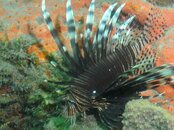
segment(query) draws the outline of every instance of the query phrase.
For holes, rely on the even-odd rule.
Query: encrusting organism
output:
[[[161,108],[161,107],[151,103],[147,100],[143,99],[136,99],[138,100],[133,100],[127,103],[125,109],[122,122],[124,124],[122,129],[125,130],[145,130],[149,129],[154,130],[160,130],[158,129],[165,130],[173,130],[174,126],[174,121],[173,114],[172,116],[169,112],[168,114],[165,109]]]
[[[124,21],[120,19],[121,11],[125,4],[123,4],[118,7],[117,3],[110,6],[103,15],[98,25],[96,33],[93,31],[95,0],[92,0],[89,8],[86,20],[86,26],[84,33],[76,34],[76,27],[70,0],[67,0],[66,7],[66,19],[72,52],[72,56],[65,46],[60,37],[56,32],[49,14],[46,9],[45,0],[42,0],[42,9],[43,15],[49,30],[54,40],[58,47],[63,59],[69,70],[67,74],[72,77],[72,81],[65,82],[47,81],[49,82],[63,85],[69,85],[68,89],[68,93],[62,100],[65,104],[64,115],[69,116],[73,124],[77,116],[93,109],[93,114],[99,115],[101,121],[111,128],[121,128],[121,116],[124,110],[125,104],[130,100],[138,97],[137,93],[148,88],[154,88],[169,83],[173,82],[173,74],[174,68],[173,64],[166,64],[156,67],[154,62],[158,59],[158,54],[153,47],[151,49],[151,43],[158,39],[165,30],[165,26],[158,25],[160,33],[155,33],[157,34],[150,37],[148,36],[155,32],[149,30],[151,21],[152,23],[155,16],[147,19],[145,25],[141,28],[134,20],[135,16],[131,16]],[[57,62],[55,61],[50,61],[50,63]],[[156,17],[160,17],[159,13]],[[82,44],[82,48],[78,47]]]

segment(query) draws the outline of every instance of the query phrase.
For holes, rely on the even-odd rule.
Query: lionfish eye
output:
[[[92,97],[90,98],[95,99],[96,98],[97,92],[98,91],[94,90],[92,92]]]

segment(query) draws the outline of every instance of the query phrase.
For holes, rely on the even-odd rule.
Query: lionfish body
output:
[[[156,53],[148,45],[153,41],[148,38],[149,34],[147,34],[149,28],[143,28],[146,30],[141,32],[136,25],[133,26],[132,22],[135,16],[130,17],[119,26],[118,23],[120,13],[125,4],[123,4],[116,9],[116,4],[111,5],[106,11],[100,21],[96,33],[93,34],[92,30],[94,19],[95,0],[92,0],[88,12],[86,20],[86,28],[84,32],[80,34],[80,40],[82,43],[82,48],[80,48],[78,43],[75,22],[71,5],[71,1],[67,0],[66,9],[66,17],[70,42],[72,48],[73,56],[71,56],[58,35],[57,34],[49,14],[46,9],[45,4],[45,0],[42,0],[42,9],[44,18],[51,33],[59,49],[66,64],[71,72],[73,79],[69,88],[69,98],[67,102],[67,114],[70,116],[74,116],[78,113],[82,113],[92,109],[96,109],[102,121],[110,127],[118,127],[117,122],[121,120],[120,117],[124,109],[124,106],[126,102],[135,97],[136,92],[146,89],[147,86],[151,86],[151,88],[162,85],[161,82],[163,83],[172,82],[173,69],[174,69],[173,65],[169,64],[155,68]]]

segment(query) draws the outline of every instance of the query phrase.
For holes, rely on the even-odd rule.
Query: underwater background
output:
[[[86,112],[87,115],[80,114],[74,119],[69,119],[65,116],[60,116],[66,105],[63,101],[68,93],[69,85],[60,84],[58,85],[51,81],[71,81],[72,77],[67,74],[69,70],[59,51],[57,52],[58,48],[45,22],[42,12],[41,0],[0,0],[0,130],[106,130],[110,129],[127,130],[174,130],[174,85],[172,80],[162,83],[155,89],[147,87],[147,90],[137,94],[136,98],[130,98],[125,104],[119,103],[124,112],[118,116],[119,120],[116,125],[117,127],[111,128],[105,121],[101,121],[99,115],[91,114],[90,110]],[[135,20],[140,27],[140,29],[146,29],[142,27],[146,25],[146,19],[152,19],[148,28],[148,33],[147,35],[151,41],[150,48],[158,52],[158,57],[155,61],[155,66],[159,66],[170,63],[173,63],[174,57],[173,53],[174,47],[174,0],[95,0],[95,9],[94,16],[95,16],[94,25],[95,31],[98,24],[104,13],[110,5],[116,2],[120,5],[125,2],[126,4],[122,10],[123,20],[126,19],[125,15],[135,16]],[[45,0],[47,9],[54,24],[57,35],[60,35],[63,42],[67,49],[70,50],[70,54],[72,54],[72,48],[69,43],[68,30],[66,20],[66,0]],[[74,14],[78,34],[82,33],[85,25],[85,22],[91,0],[71,0],[72,7]],[[167,74],[163,76],[172,79],[174,72]],[[112,115],[113,111],[107,112]],[[140,55],[145,55],[144,52]]]

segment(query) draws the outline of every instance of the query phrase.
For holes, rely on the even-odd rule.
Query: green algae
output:
[[[65,93],[66,86],[63,86],[46,82],[44,81],[48,79],[53,80],[60,81],[64,79],[69,79],[64,73],[64,72],[59,70],[59,66],[55,67],[48,62],[40,63],[38,65],[38,57],[34,54],[28,54],[28,48],[37,41],[30,36],[22,36],[22,37],[15,39],[12,41],[0,41],[0,56],[1,54],[0,61],[0,129],[43,129],[44,124],[46,124],[49,119],[55,116],[59,116],[59,114],[62,109],[61,99]],[[47,58],[55,59],[61,59],[59,55],[51,54]],[[55,63],[63,66],[63,63],[59,63],[62,61],[60,60]],[[45,73],[48,72],[49,76]]]

